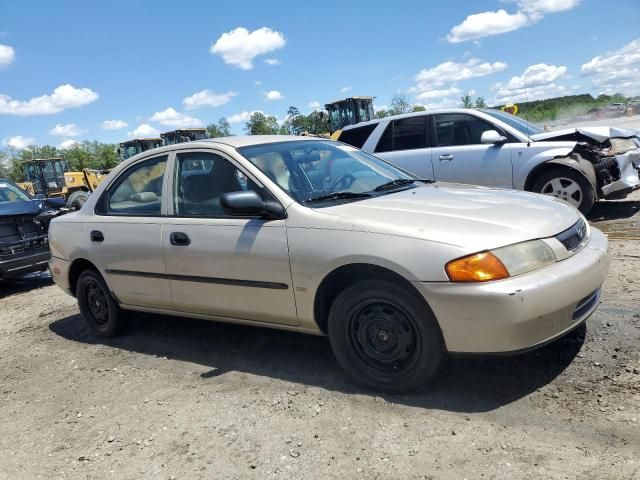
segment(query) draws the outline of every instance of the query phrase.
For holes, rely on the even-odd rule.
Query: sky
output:
[[[389,2],[327,0],[313,4],[296,1],[261,2],[229,1],[62,1],[0,0],[0,147],[19,149],[31,144],[67,147],[78,141],[95,139],[105,142],[117,142],[179,128],[204,126],[225,116],[236,134],[240,134],[251,111],[260,111],[283,120],[291,104],[304,113],[322,107],[325,103],[352,95],[375,95],[375,108],[384,110],[396,93],[408,95],[411,102],[430,108],[457,106],[464,91],[483,98],[492,105],[580,93],[609,93],[640,94],[640,0],[452,0],[435,2],[398,0]]]

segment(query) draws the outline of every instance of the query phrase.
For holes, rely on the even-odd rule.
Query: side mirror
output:
[[[507,138],[501,135],[495,130],[487,130],[482,133],[481,138],[481,144],[501,144],[506,142]]]
[[[265,201],[254,191],[241,191],[231,192],[221,195],[220,203],[225,212],[230,215],[239,216],[260,216],[270,219],[280,219],[285,218],[285,210],[280,204],[274,201]]]

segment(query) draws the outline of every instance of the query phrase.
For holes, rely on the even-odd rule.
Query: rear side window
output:
[[[427,133],[427,116],[422,115],[418,116],[414,116],[401,119],[390,122],[377,145],[375,151],[378,152],[397,151],[427,148],[428,144]]]
[[[157,216],[161,215],[161,204],[164,176],[168,156],[162,156],[138,163],[131,167],[120,176],[114,185],[105,192],[97,209],[97,213],[114,215]]]
[[[373,125],[368,125],[354,128],[346,130],[343,130],[338,140],[353,146],[357,148],[362,148],[362,147],[371,134],[376,128],[377,124],[371,124]]]
[[[435,140],[436,146],[455,146],[481,144],[481,136],[484,131],[497,129],[495,126],[475,116],[466,114],[441,114],[435,116],[434,124],[435,130]]]

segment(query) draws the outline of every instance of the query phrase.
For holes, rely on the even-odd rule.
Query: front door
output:
[[[511,152],[509,143],[499,144],[482,144],[480,139],[483,132],[489,130],[496,130],[495,126],[475,116],[464,113],[454,113],[450,114],[435,114],[433,120],[433,147],[431,151],[432,163],[436,180],[441,181],[507,188],[513,188],[512,173]]]
[[[167,155],[137,162],[124,171],[105,191],[96,205],[96,215],[91,216],[91,221],[86,223],[84,234],[88,240],[89,255],[104,276],[110,288],[121,303],[128,305],[168,309],[172,308],[171,296],[163,257],[161,236],[164,219],[161,215],[163,206],[164,175],[167,163]]]
[[[220,196],[228,192],[251,189],[263,196],[269,193],[242,173],[229,158],[212,152],[190,151],[176,154],[174,182],[172,187],[174,216],[163,228],[162,239],[167,271],[170,281],[174,305],[177,310],[188,312],[290,325],[298,325],[293,292],[285,221],[226,216],[220,205]]]

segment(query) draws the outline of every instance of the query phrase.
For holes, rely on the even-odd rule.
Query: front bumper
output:
[[[46,270],[47,264],[50,258],[49,247],[45,247],[26,251],[0,259],[0,279],[8,279],[18,277],[24,274],[33,272]]]
[[[619,154],[614,157],[618,165],[620,175],[619,179],[602,187],[603,198],[614,199],[623,198],[631,192],[640,188],[640,149],[635,149],[623,154]]]
[[[423,294],[439,322],[448,351],[459,353],[503,353],[524,350],[540,346],[571,331],[593,313],[599,303],[600,289],[607,275],[609,264],[606,235],[591,227],[591,238],[585,247],[575,255],[544,268],[519,276],[498,281],[472,284],[441,282],[417,282],[416,286]]]

